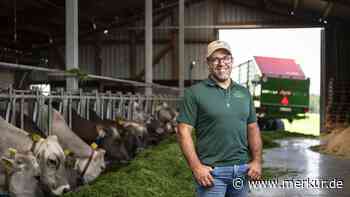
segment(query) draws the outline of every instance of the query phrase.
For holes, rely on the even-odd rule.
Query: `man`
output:
[[[254,107],[250,93],[247,89],[231,80],[230,76],[231,74],[233,62],[230,46],[225,42],[217,40],[212,42],[208,45],[207,58],[208,67],[210,75],[207,79],[185,90],[184,98],[180,110],[180,114],[177,120],[179,122],[177,135],[180,146],[189,166],[192,171],[197,185],[196,192],[198,197],[206,197],[247,196],[248,191],[247,176],[251,179],[256,180],[261,178],[262,143]],[[196,146],[194,146],[191,133],[195,129],[196,141]]]

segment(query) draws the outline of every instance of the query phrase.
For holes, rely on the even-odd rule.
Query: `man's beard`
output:
[[[224,82],[229,79],[230,79],[230,75],[232,70],[232,68],[228,67],[229,68],[222,70],[224,71],[220,71],[220,69],[211,69],[211,73],[212,77],[219,82]]]

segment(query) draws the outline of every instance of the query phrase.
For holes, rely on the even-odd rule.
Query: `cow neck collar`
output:
[[[94,155],[96,151],[95,150],[91,148],[91,150],[92,150],[87,163],[86,164],[83,170],[80,175],[80,177],[83,181],[83,178],[87,170],[90,165]]]

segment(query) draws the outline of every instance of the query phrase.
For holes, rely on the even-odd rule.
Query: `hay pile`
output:
[[[341,127],[339,128],[333,129],[331,133],[327,135],[322,138],[322,144],[320,147],[320,151],[323,152],[330,154],[345,157],[349,157],[350,159],[350,127]]]

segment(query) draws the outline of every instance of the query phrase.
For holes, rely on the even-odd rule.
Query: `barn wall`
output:
[[[10,85],[14,84],[14,72],[12,72],[8,70],[4,69],[0,69],[0,89],[5,89],[9,88]]]
[[[340,80],[350,80],[350,58],[349,54],[350,48],[350,28],[345,26],[335,25],[326,29],[326,50],[327,56],[326,60],[327,68],[327,80],[330,78],[334,78]]]
[[[350,122],[350,117],[344,112],[348,112],[350,108],[348,105],[350,101],[349,95],[350,75],[350,58],[349,54],[350,48],[350,39],[348,35],[350,34],[350,28],[344,25],[334,24],[334,25],[327,27],[325,31],[325,63],[324,68],[325,72],[324,76],[325,80],[323,83],[324,89],[322,92],[322,100],[321,104],[324,109],[322,110],[324,114],[322,118],[324,121],[321,126],[325,129],[331,129],[340,125]]]

